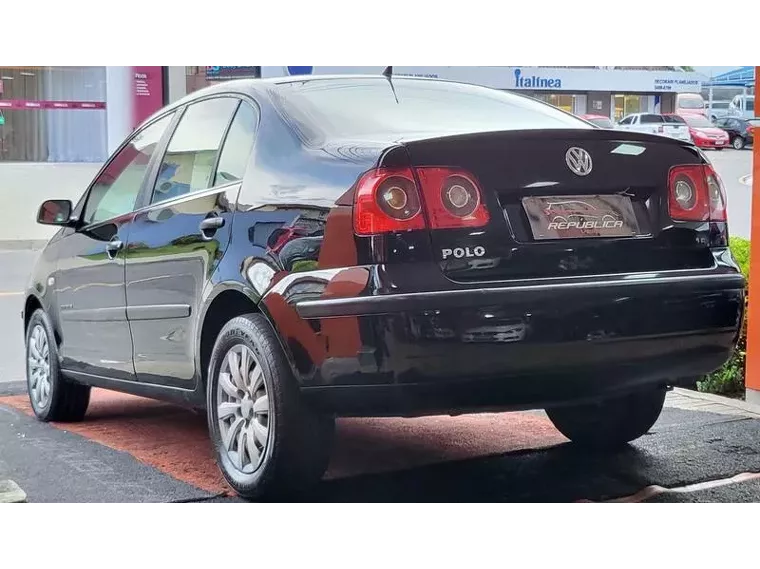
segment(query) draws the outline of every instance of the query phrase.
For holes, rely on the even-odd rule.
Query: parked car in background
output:
[[[699,148],[711,148],[720,150],[729,145],[729,136],[726,131],[716,126],[705,117],[701,115],[687,115],[681,116],[674,114],[664,115],[667,121],[687,125],[693,141]]]
[[[748,119],[755,118],[754,103],[754,95],[737,95],[732,100],[729,106],[728,116]]]
[[[712,101],[711,104],[708,100],[706,109],[708,118],[713,122],[718,119],[727,116],[729,112],[730,101]]]
[[[614,129],[615,125],[609,117],[601,115],[589,114],[585,115],[581,115],[580,119],[581,118],[593,124],[602,128],[609,129]]]
[[[23,303],[28,391],[34,413],[42,421],[80,421],[86,416],[92,385],[206,409],[212,449],[224,477],[239,494],[249,498],[297,496],[320,479],[328,466],[336,416],[415,416],[545,408],[556,427],[574,443],[603,451],[621,447],[647,433],[660,416],[668,387],[720,368],[734,352],[743,312],[745,281],[729,252],[725,188],[711,165],[687,143],[660,136],[601,129],[538,101],[483,87],[426,79],[381,77],[307,77],[227,81],[198,91],[157,112],[134,131],[105,164],[78,203],[49,199],[39,209],[38,222],[59,228],[38,258]]]
[[[694,115],[694,114],[706,116],[706,107],[704,99],[700,94],[694,93],[680,93],[676,95],[675,114],[682,115]]]
[[[729,136],[729,141],[732,147],[738,150],[742,149],[747,146],[753,144],[753,134],[754,128],[760,127],[760,119],[749,119],[733,117],[725,117],[716,121],[716,126],[726,131]]]
[[[670,120],[666,120],[664,116],[660,114],[648,113],[635,113],[627,116],[617,123],[617,128],[625,130],[662,135],[681,140],[691,142],[691,136],[688,126],[684,123],[680,123]]]

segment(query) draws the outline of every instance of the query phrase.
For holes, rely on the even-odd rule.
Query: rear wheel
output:
[[[302,400],[298,387],[275,334],[268,322],[261,315],[251,314],[231,319],[220,332],[212,352],[207,384],[207,410],[210,435],[220,469],[228,482],[237,493],[246,498],[259,499],[294,496],[308,490],[320,480],[328,465],[335,424],[333,417],[317,413]]]
[[[743,137],[739,136],[737,136],[732,140],[732,145],[734,149],[739,150],[743,149],[745,145],[745,141]]]
[[[59,364],[59,354],[51,322],[44,310],[38,309],[32,315],[28,325],[26,337],[26,358],[27,384],[30,401],[35,414],[40,420],[47,421],[75,422],[83,419],[88,409],[91,387],[70,382],[62,375]]]
[[[622,446],[646,434],[660,416],[664,403],[666,393],[665,389],[651,389],[619,397],[603,400],[596,403],[547,409],[547,414],[559,431],[574,443],[579,445],[597,449],[611,449]]]

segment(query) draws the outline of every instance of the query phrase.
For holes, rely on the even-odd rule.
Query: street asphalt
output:
[[[310,499],[314,501],[411,502],[445,501],[529,502],[608,501],[690,502],[760,501],[760,478],[728,484],[727,479],[747,473],[760,472],[760,418],[667,407],[651,432],[622,451],[601,456],[580,451],[557,434],[543,413],[519,413],[450,418],[446,417],[405,420],[346,420],[339,423],[337,448],[327,476]],[[45,425],[32,418],[24,394],[24,353],[20,313],[24,288],[38,252],[19,250],[0,252],[0,480],[11,479],[23,489],[29,502],[235,501],[212,462],[203,415],[171,406],[97,390],[85,423]],[[731,234],[750,237],[751,189],[745,179],[751,172],[751,151],[707,152],[727,187]]]

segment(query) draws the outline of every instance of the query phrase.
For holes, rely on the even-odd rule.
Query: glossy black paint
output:
[[[156,119],[204,97],[232,96],[256,107],[260,120],[244,180],[150,206],[149,193],[156,176],[156,157],[165,151],[168,135],[157,148],[135,211],[95,227],[64,227],[50,242],[32,276],[24,317],[38,304],[50,314],[59,337],[64,368],[72,380],[203,407],[205,369],[214,331],[225,317],[260,310],[276,330],[302,392],[330,411],[345,414],[409,414],[489,408],[524,408],[554,405],[709,372],[727,360],[734,347],[742,314],[744,282],[726,246],[726,223],[673,223],[668,217],[664,183],[671,165],[705,161],[696,148],[667,138],[592,128],[578,120],[578,129],[518,131],[462,135],[385,133],[372,140],[325,139],[317,145],[305,144],[290,118],[271,100],[278,81],[236,81],[205,89],[159,112]],[[485,228],[407,232],[368,237],[355,237],[352,223],[353,187],[364,172],[377,166],[400,167],[444,164],[468,168],[481,183],[491,220]],[[518,202],[523,195],[570,195],[582,193],[624,193],[631,197],[645,234],[642,238],[534,242]],[[563,152],[572,144],[588,148],[595,158],[595,172],[582,180],[566,168]],[[443,260],[442,248],[484,246],[483,258]],[[636,156],[617,153],[621,146],[638,148]],[[109,256],[108,245],[117,239],[124,246]],[[337,87],[352,79],[332,78]],[[72,214],[80,216],[84,197]]]

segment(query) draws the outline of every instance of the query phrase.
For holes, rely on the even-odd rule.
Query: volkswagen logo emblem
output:
[[[577,147],[572,147],[568,149],[565,157],[567,165],[572,172],[579,176],[585,176],[591,173],[593,167],[593,163],[590,154],[584,149]]]

